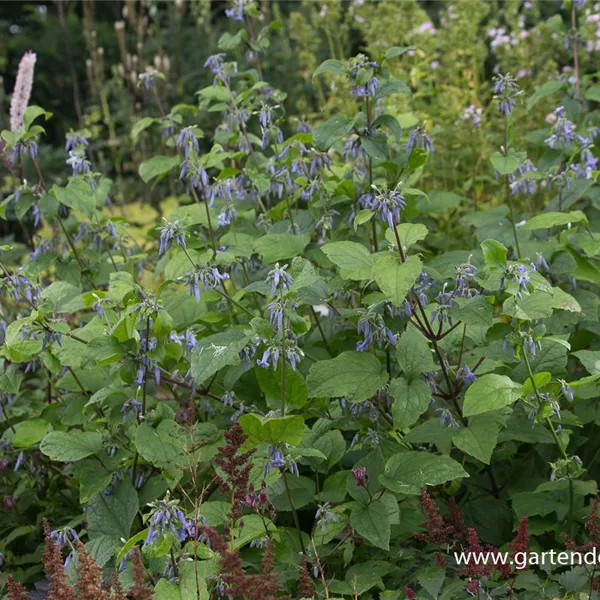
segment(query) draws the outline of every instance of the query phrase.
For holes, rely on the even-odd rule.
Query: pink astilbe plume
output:
[[[24,114],[30,99],[33,84],[35,61],[36,63],[36,54],[31,51],[27,51],[22,57],[20,62],[12,97],[10,109],[10,121],[11,131],[16,131],[22,126]]]

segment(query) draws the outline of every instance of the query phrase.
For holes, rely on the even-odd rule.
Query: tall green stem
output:
[[[573,536],[573,528],[574,522],[573,518],[574,504],[574,486],[572,478],[569,475],[569,500],[568,517],[569,533]],[[553,424],[550,418],[546,416],[545,421],[549,428],[553,437],[554,441],[557,446],[562,457],[565,461],[569,460],[566,450],[563,446],[556,432]],[[535,396],[539,404],[544,402],[543,401],[535,383],[534,375],[529,362],[525,349],[523,349],[523,356]]]
[[[282,350],[281,355],[281,416],[284,417],[286,413],[286,354],[285,350],[286,340],[286,320],[284,308],[285,304],[284,305],[283,289],[280,292],[280,297],[281,309],[283,313],[281,334],[282,338],[281,346]]]
[[[505,175],[505,194],[510,213],[510,220],[513,231],[516,252],[519,259],[521,258],[521,253],[518,239],[516,223],[512,199],[510,192],[509,180],[507,175]],[[504,141],[504,146],[503,150],[504,156],[508,156],[509,138],[509,114],[507,111],[505,114]]]
[[[302,551],[306,556],[306,551],[302,537],[302,533],[298,516],[296,509],[294,505],[292,495],[289,486],[285,470],[282,469],[281,471],[285,489],[288,500],[293,516],[298,535],[300,546]]]
[[[578,48],[579,38],[578,40],[577,21],[576,2],[573,0],[571,11],[571,37],[573,45],[575,79],[576,91],[576,98],[579,100],[580,96],[581,81]]]
[[[214,254],[216,254],[217,248],[216,234],[213,228],[212,223],[208,202],[205,191],[203,188],[202,193],[202,197],[205,208],[207,219],[208,228],[210,233],[211,242]],[[192,186],[192,193],[196,202],[199,203],[200,201],[196,192]]]

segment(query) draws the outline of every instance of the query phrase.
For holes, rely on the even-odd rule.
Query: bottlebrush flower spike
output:
[[[13,92],[10,110],[10,119],[11,131],[16,131],[22,126],[24,114],[30,99],[33,83],[35,62],[36,62],[36,54],[31,51],[27,51],[21,59]]]
[[[30,600],[25,588],[22,584],[14,580],[14,578],[10,575],[8,575],[7,582],[8,598],[11,600]]]
[[[414,537],[427,544],[433,544],[439,546],[452,543],[452,538],[454,531],[454,527],[446,523],[440,514],[439,510],[432,498],[426,490],[422,490],[421,495],[421,507],[426,517],[424,524],[425,532],[414,534]]]
[[[510,548],[512,557],[519,553],[523,554],[527,552],[529,536],[528,531],[528,517],[523,517],[520,522],[516,537],[514,539],[508,546]],[[518,565],[517,567],[518,570],[522,570]]]

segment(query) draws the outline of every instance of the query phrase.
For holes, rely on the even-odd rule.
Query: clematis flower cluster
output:
[[[179,501],[175,499],[171,499],[167,491],[167,496],[163,499],[154,502],[150,504],[151,510],[149,517],[149,521],[148,534],[144,542],[144,546],[148,545],[161,538],[164,533],[170,531],[178,541],[184,541],[188,536],[188,522],[184,514],[179,507]]]
[[[224,281],[230,278],[226,272],[221,273],[216,267],[197,267],[196,269],[187,273],[182,279],[189,288],[190,294],[195,298],[196,303],[200,303],[202,287],[206,293],[210,289],[215,289]]]

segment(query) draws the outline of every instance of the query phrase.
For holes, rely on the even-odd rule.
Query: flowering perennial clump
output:
[[[104,28],[107,11],[56,9],[69,60],[50,114],[41,107],[50,75],[43,36],[35,37],[39,67],[33,83],[34,53],[23,56],[1,136],[0,244],[0,593],[17,600],[44,593],[50,600],[207,599],[211,600],[469,598],[592,597],[600,591],[597,574],[574,565],[554,569],[497,562],[544,546],[588,550],[598,545],[596,438],[599,344],[600,229],[598,84],[594,56],[598,21],[594,4],[491,3],[478,0],[433,6],[412,2],[284,3],[231,0],[221,3],[119,3],[115,26]],[[41,5],[33,10],[40,32],[57,19]],[[201,38],[201,57],[185,41]],[[72,94],[74,118],[61,99]],[[472,554],[484,552],[493,562],[482,564]],[[21,40],[15,24],[9,46]],[[70,33],[81,12],[81,32]]]

